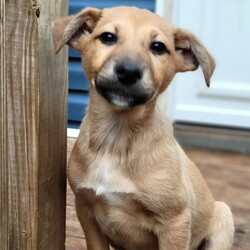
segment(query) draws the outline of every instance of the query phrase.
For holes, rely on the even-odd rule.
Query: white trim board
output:
[[[80,129],[76,129],[68,128],[67,131],[67,137],[72,138],[77,138],[79,135]]]

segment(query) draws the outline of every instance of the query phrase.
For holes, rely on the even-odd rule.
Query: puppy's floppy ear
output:
[[[209,88],[210,84],[210,79],[212,75],[215,68],[215,61],[198,39],[191,33],[185,30],[181,29],[177,29],[174,35],[175,45],[175,49],[178,55],[177,70],[178,72],[193,71],[197,69],[199,65],[201,66],[206,83]]]
[[[82,10],[79,14],[71,16],[61,18],[57,20],[52,23],[52,34],[57,54],[65,44],[67,44],[79,51],[81,50],[80,38],[85,35],[92,33],[97,23],[101,17],[102,10],[93,8],[87,8]]]

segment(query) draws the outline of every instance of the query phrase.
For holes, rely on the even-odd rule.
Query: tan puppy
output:
[[[79,14],[57,20],[52,27],[57,53],[66,43],[81,52],[84,69],[90,83],[90,101],[85,118],[82,123],[79,137],[72,152],[68,169],[68,178],[76,197],[76,208],[78,217],[86,236],[88,250],[105,250],[111,245],[116,249],[127,250],[163,250],[192,249],[225,250],[230,249],[233,239],[234,229],[232,215],[227,205],[221,202],[215,202],[199,171],[186,155],[173,137],[173,129],[170,121],[159,110],[156,105],[156,99],[167,87],[177,72],[196,70],[200,64],[208,87],[215,65],[214,60],[195,36],[187,31],[177,28],[151,12],[129,7],[120,7],[101,10],[92,8],[82,10]]]

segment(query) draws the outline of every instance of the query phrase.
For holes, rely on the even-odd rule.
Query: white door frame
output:
[[[182,74],[177,74],[170,86],[167,92],[169,96],[167,106],[168,114],[173,121],[201,124],[209,124],[215,126],[221,126],[250,129],[250,82],[248,74],[246,74],[248,61],[241,62],[239,56],[234,60],[235,57],[229,58],[230,54],[247,56],[249,52],[245,49],[249,46],[238,46],[236,51],[237,42],[236,41],[238,34],[241,38],[241,44],[245,44],[247,41],[246,35],[249,34],[249,22],[246,21],[247,11],[249,8],[249,2],[245,0],[240,2],[236,1],[214,1],[205,0],[201,1],[191,0],[187,1],[181,0],[172,1],[172,22],[177,26],[185,26],[197,35],[202,41],[215,58],[217,62],[217,67],[212,78],[211,86],[208,90],[204,83],[201,71]],[[230,42],[234,38],[235,47],[229,45],[224,49],[226,42]],[[230,67],[229,61],[232,60],[234,66]],[[238,71],[233,76],[232,71]],[[229,33],[234,29],[235,34]],[[231,24],[224,27],[224,23]],[[158,2],[164,4],[164,0]]]

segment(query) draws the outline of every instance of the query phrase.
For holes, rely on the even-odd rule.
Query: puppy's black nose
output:
[[[118,63],[115,69],[117,76],[118,80],[123,84],[128,85],[132,85],[142,78],[142,71],[138,65],[134,62],[130,61],[124,61],[119,63]]]

